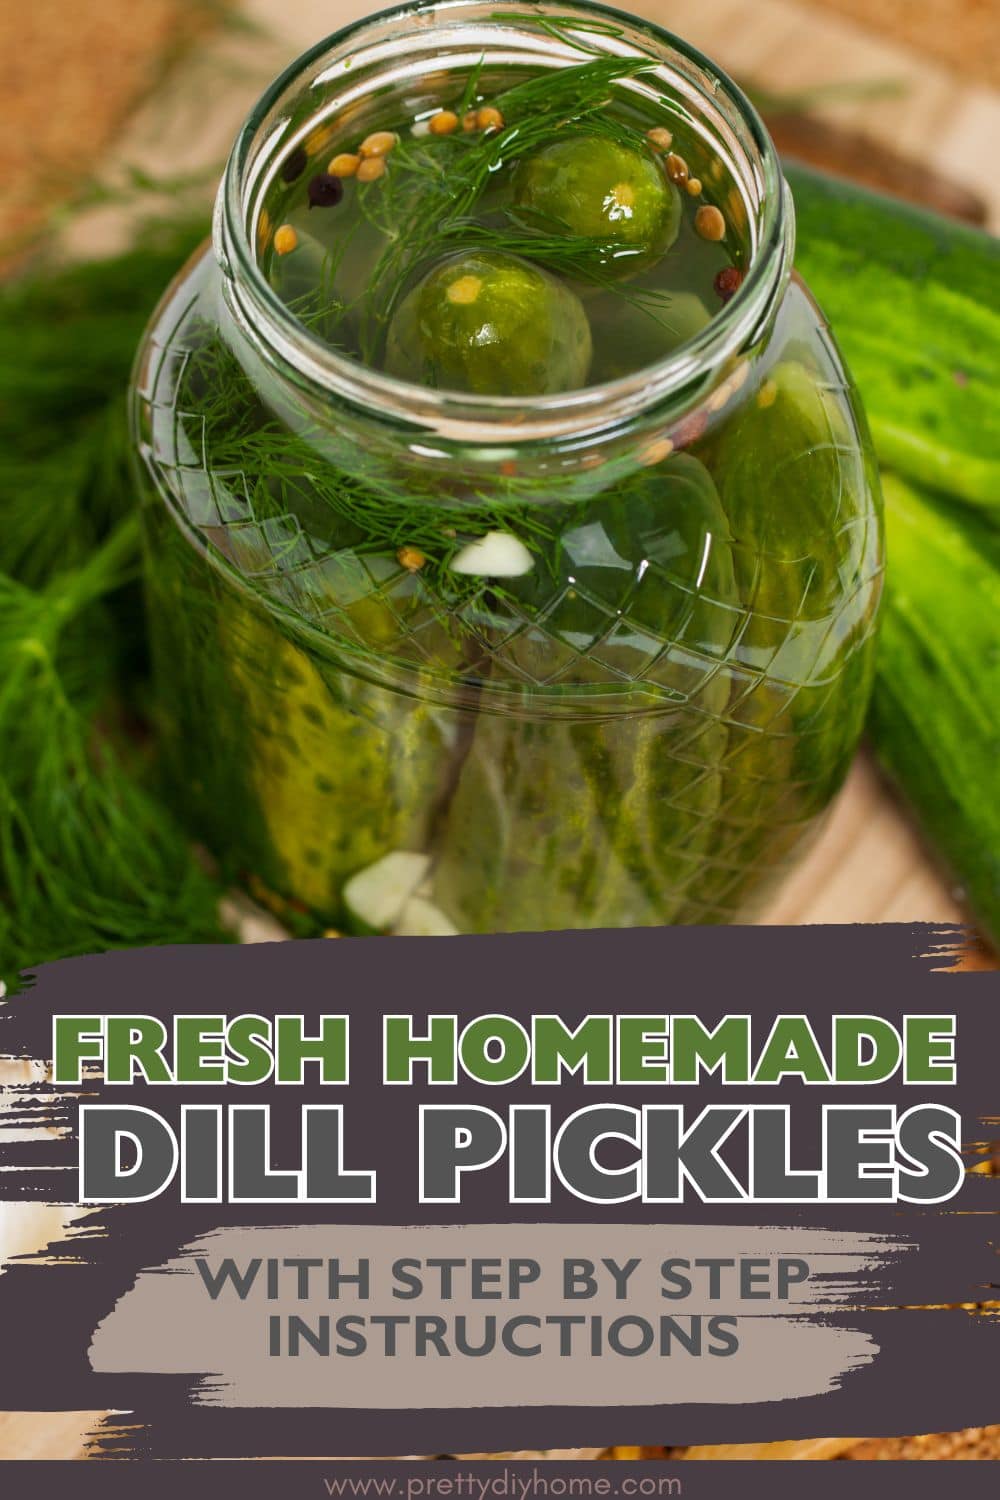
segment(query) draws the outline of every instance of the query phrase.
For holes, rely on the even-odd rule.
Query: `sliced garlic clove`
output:
[[[350,912],[364,927],[377,932],[385,932],[399,921],[408,902],[425,877],[429,867],[429,856],[411,851],[393,851],[351,877],[343,888],[343,899]]]
[[[488,577],[516,577],[528,573],[535,566],[532,554],[518,538],[508,533],[493,531],[462,548],[451,561],[450,569],[461,574]]]
[[[399,921],[394,930],[394,935],[413,937],[458,935],[458,930],[438,907],[424,897],[415,895],[406,903]]]

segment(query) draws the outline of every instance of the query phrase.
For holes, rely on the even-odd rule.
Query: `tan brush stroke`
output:
[[[585,1460],[593,1460],[608,1452],[608,1449],[599,1447],[588,1447],[584,1448],[563,1448],[547,1450],[509,1450],[492,1452],[456,1453],[449,1455],[455,1459],[473,1460],[544,1460],[548,1461]]]
[[[0,1460],[85,1460],[88,1456],[89,1440],[102,1414],[97,1412],[27,1412],[9,1411],[0,1413]]]
[[[860,1440],[853,1438],[816,1438],[818,1439],[763,1443],[707,1445],[694,1446],[674,1453],[672,1457],[682,1460],[736,1461],[747,1460],[828,1460],[838,1458]]]
[[[11,1258],[38,1253],[51,1243],[66,1238],[74,1221],[84,1216],[84,1211],[51,1204],[0,1200],[0,1275]],[[30,1096],[31,1085],[44,1081],[47,1069],[44,1063],[22,1058],[0,1057],[0,1136],[7,1145],[20,1141],[31,1141],[39,1132],[38,1128],[13,1128],[3,1119],[8,1110],[15,1115]],[[42,1127],[44,1134],[56,1134],[52,1127]]]

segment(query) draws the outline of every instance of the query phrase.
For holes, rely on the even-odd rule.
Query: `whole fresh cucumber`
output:
[[[827,316],[862,395],[880,460],[896,472],[1000,515],[1000,240],[904,203],[789,163],[784,168],[796,206],[797,238],[796,265]]]
[[[941,852],[960,883],[968,904],[995,942],[1000,937],[1000,537],[975,516],[934,497],[892,474],[883,476],[889,564],[869,728],[882,763],[910,800],[926,833]]]

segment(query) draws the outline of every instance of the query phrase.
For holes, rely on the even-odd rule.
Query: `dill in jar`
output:
[[[489,396],[552,395],[624,376],[656,362],[702,329],[737,289],[747,255],[745,210],[723,162],[666,99],[642,100],[624,86],[649,71],[648,59],[596,56],[556,71],[494,66],[438,76],[416,94],[384,94],[348,122],[313,130],[279,164],[257,226],[258,251],[272,287],[306,325],[341,353],[410,383]]]

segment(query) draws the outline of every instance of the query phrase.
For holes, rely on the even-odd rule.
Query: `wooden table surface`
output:
[[[631,7],[692,41],[740,79],[777,92],[860,79],[895,80],[904,91],[873,101],[829,101],[813,112],[832,127],[863,132],[876,145],[915,161],[947,162],[954,181],[983,201],[987,223],[1000,230],[1000,190],[995,169],[995,143],[1000,137],[1000,96],[862,29],[855,23],[796,0],[756,0],[751,8],[740,0],[632,0]],[[222,158],[259,88],[299,51],[335,27],[371,8],[355,0],[248,0],[243,11],[261,26],[258,34],[228,30],[207,40],[128,123],[117,144],[118,160],[161,174],[184,172]],[[911,824],[862,751],[818,841],[766,916],[770,923],[961,921],[960,902],[941,876]],[[0,1457],[84,1458],[85,1440],[97,1413],[46,1414],[0,1413]],[[90,250],[118,243],[122,233],[120,213],[107,209],[87,215],[71,231],[71,243]],[[38,1225],[13,1224],[10,1206],[0,1205],[0,1246],[21,1234],[25,1249],[38,1240]],[[836,1445],[826,1440],[802,1456],[828,1457]]]

